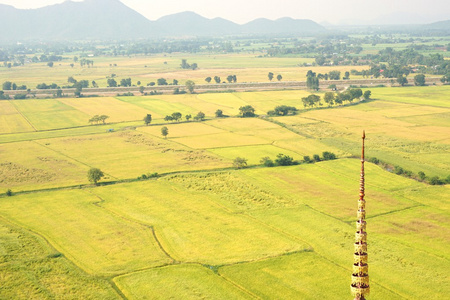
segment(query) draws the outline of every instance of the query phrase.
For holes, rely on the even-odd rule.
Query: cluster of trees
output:
[[[213,78],[209,76],[205,78],[205,80],[208,84],[211,83],[212,80],[214,80],[214,82],[218,84],[221,83],[221,77],[219,76],[214,76]],[[237,81],[237,76],[235,75],[228,75],[226,79],[228,82],[229,83],[236,83]]]
[[[308,90],[309,89],[318,91],[319,89],[319,79],[316,74],[316,73],[311,70],[309,70],[306,76],[307,78],[306,82]]]
[[[269,71],[268,76],[269,81],[272,81],[274,77],[274,73],[270,72]],[[281,74],[278,74],[276,77],[277,80],[280,81],[281,81],[283,77],[282,76]]]
[[[274,161],[269,157],[263,157],[260,161],[261,164],[267,167],[297,165],[303,163],[311,163],[330,160],[333,160],[337,158],[335,154],[327,151],[322,153],[322,158],[319,154],[314,154],[312,158],[309,156],[304,156],[302,160],[295,160],[291,157],[287,155],[279,153]]]
[[[182,69],[189,69],[196,70],[198,67],[197,63],[195,63],[191,64],[187,63],[187,59],[182,59],[182,61],[181,65],[180,65]]]
[[[298,109],[292,106],[283,105],[275,107],[273,110],[271,110],[266,113],[270,116],[278,116],[295,115],[298,111]]]
[[[425,182],[431,185],[439,185],[450,184],[450,175],[443,179],[438,176],[429,177],[422,171],[420,171],[416,174],[397,165],[393,165],[382,161],[374,157],[368,159],[369,162],[379,165],[383,168],[398,175],[413,179],[420,181]]]
[[[419,74],[414,76],[414,85],[419,86],[425,86],[425,75],[421,74]],[[400,75],[397,79],[397,83],[398,83],[402,86],[403,86],[408,83],[406,76]]]
[[[131,78],[125,78],[121,79],[120,84],[118,84],[116,80],[113,78],[109,78],[108,80],[107,78],[107,83],[108,87],[119,87],[117,86],[124,87],[130,87],[132,86],[132,82]]]
[[[51,84],[41,83],[43,84],[38,84],[36,87],[36,89],[58,89],[60,88],[57,84],[53,83]]]
[[[336,104],[341,105],[347,102],[351,103],[356,99],[361,99],[362,96],[365,100],[369,100],[371,96],[371,91],[367,90],[363,93],[360,88],[351,88],[341,92],[336,93],[332,92],[326,92],[323,98],[324,102],[330,107]],[[312,94],[302,98],[302,102],[304,107],[313,107],[322,106],[321,97],[317,95]]]
[[[240,114],[239,112],[240,117],[246,118],[247,117],[256,117],[255,110],[251,105],[247,105],[239,108]]]
[[[167,122],[178,122],[182,119],[183,115],[179,112],[175,112],[170,115],[166,115],[163,119]],[[204,121],[204,120],[206,116],[202,111],[198,112],[193,118],[196,121]],[[188,114],[184,116],[186,120],[186,121],[190,121],[191,117],[192,118],[192,114]],[[151,120],[151,114],[150,116],[150,122]]]
[[[7,95],[3,92],[5,91],[0,91],[0,100],[6,100],[10,99],[9,95]]]
[[[90,118],[88,122],[92,124],[95,123],[99,124],[101,122],[104,124],[106,124],[106,120],[110,117],[106,115],[96,115],[91,118]]]
[[[20,85],[20,86],[15,83],[9,81],[5,81],[2,86],[2,89],[5,90],[27,90],[27,86],[25,85]]]
[[[94,61],[92,60],[90,60],[83,58],[80,60],[79,61],[81,67],[87,66],[88,68],[92,66],[93,68],[94,64]]]

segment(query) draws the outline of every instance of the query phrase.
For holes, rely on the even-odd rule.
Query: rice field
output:
[[[240,106],[253,105],[261,115],[281,104],[300,107],[305,91],[283,91],[131,97],[0,101],[0,190],[12,189],[13,197],[0,194],[0,298],[33,299],[121,299],[171,299],[306,299],[351,297],[349,290],[359,182],[360,160],[352,158],[360,153],[361,130],[366,129],[366,155],[410,170],[444,178],[450,174],[448,87],[373,88],[373,100],[347,106],[299,111],[298,115],[285,117],[237,118]],[[448,282],[450,221],[449,185],[435,186],[397,175],[371,163],[366,163],[366,189],[371,299],[441,299],[450,293]],[[259,166],[262,156],[274,160],[280,152],[299,160],[325,151],[334,152],[340,159],[292,166],[267,168]],[[199,110],[206,113],[206,121],[164,122],[162,118],[175,112],[195,115]],[[89,184],[86,174],[94,166],[106,173],[99,186]],[[106,125],[88,125],[87,120],[95,114],[110,115]],[[237,170],[231,166],[236,157],[244,157],[252,168]],[[136,177],[157,172],[161,177],[143,180]],[[219,108],[230,117],[216,118],[213,114]],[[154,119],[147,127],[142,120],[149,112]],[[165,139],[161,134],[163,125],[170,131]]]

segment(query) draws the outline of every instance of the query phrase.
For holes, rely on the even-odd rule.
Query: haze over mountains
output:
[[[261,18],[242,25],[237,24],[222,18],[209,19],[192,12],[184,12],[163,17],[155,21],[149,20],[139,13],[123,4],[120,0],[86,0],[82,2],[75,2],[68,0],[63,3],[35,9],[17,9],[11,6],[0,4],[0,26],[5,29],[0,36],[0,41],[43,40],[81,40],[85,39],[106,40],[142,39],[164,37],[209,36],[238,35],[244,34],[251,35],[315,35],[327,32],[326,28],[310,20],[301,20],[289,18],[282,18],[274,21],[267,19]],[[450,29],[450,25],[444,21],[436,25],[438,29]],[[427,28],[434,28],[431,23]]]
[[[163,17],[155,21],[151,21],[122,3],[118,0],[86,0],[82,2],[67,1],[63,3],[30,10],[18,9],[11,6],[0,4],[0,27],[9,29],[3,31],[0,40],[47,39],[122,39],[149,38],[167,36],[214,36],[244,34],[312,34],[327,31],[324,27],[310,20],[296,20],[289,18],[284,18],[274,21],[266,19],[258,19],[243,25],[239,25],[230,21],[220,18],[208,19],[192,12],[185,12]]]

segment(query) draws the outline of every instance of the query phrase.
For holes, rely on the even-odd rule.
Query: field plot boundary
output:
[[[30,121],[18,108],[14,102],[14,101],[7,100],[16,110],[20,116],[22,116],[23,119],[27,121],[26,122],[35,130],[33,131],[38,131]]]

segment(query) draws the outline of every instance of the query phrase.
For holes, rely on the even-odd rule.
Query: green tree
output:
[[[106,123],[106,119],[107,119],[110,117],[106,115],[100,115],[99,118],[99,120],[103,122],[104,125]]]
[[[420,180],[424,181],[426,179],[426,175],[423,171],[419,171],[418,174],[418,175],[420,179]]]
[[[332,106],[334,103],[335,98],[335,94],[332,92],[326,92],[324,95],[324,100],[326,104],[327,102],[328,106]]]
[[[313,156],[313,160],[316,162],[320,162],[321,160],[319,155],[318,154],[314,154]]]
[[[140,86],[139,88],[139,92],[142,94],[144,94],[145,88],[144,86]]]
[[[227,78],[228,83],[232,83],[233,81],[233,75],[228,75]]]
[[[344,74],[343,80],[347,80],[350,79],[350,72],[346,71]]]
[[[283,105],[275,107],[274,111],[275,115],[285,116],[289,114],[296,114],[297,110],[298,112],[297,108],[290,106]]]
[[[47,63],[48,67],[52,68],[54,66],[54,62],[52,61],[51,61]]]
[[[164,119],[166,122],[171,121],[173,121],[173,117],[170,115],[166,115],[164,118]]]
[[[195,82],[194,82],[191,80],[187,80],[185,83],[185,85],[188,90],[190,94],[194,93],[195,86]]]
[[[152,122],[152,116],[151,114],[147,114],[144,118],[143,120],[144,120],[145,125],[149,126],[148,125]]]
[[[317,65],[322,66],[324,65],[326,61],[325,57],[321,56],[317,56],[315,59],[315,63],[316,61]]]
[[[185,116],[186,121],[189,121],[192,117],[192,115],[190,114],[186,115]]]
[[[280,81],[281,81],[283,77],[281,76],[283,75],[279,74],[277,76],[277,80]]]
[[[237,169],[245,168],[247,165],[247,159],[239,157],[236,157],[233,161],[233,167],[235,167]]]
[[[315,73],[310,70],[307,73],[307,77],[306,84],[308,89],[315,90],[319,90],[319,80]]]
[[[125,87],[130,87],[132,85],[131,78],[126,78],[128,79],[122,79],[120,82],[120,86]]]
[[[161,133],[163,137],[164,136],[165,139],[169,133],[169,131],[167,127],[165,126],[164,125],[161,129]]]
[[[178,85],[178,80],[174,79],[173,80],[172,85]]]
[[[223,111],[219,109],[217,111],[216,109],[215,116],[218,118],[220,118],[224,116],[223,113]]]
[[[88,180],[96,185],[97,185],[98,182],[103,176],[104,178],[104,174],[100,169],[96,168],[91,168],[88,172]]]
[[[403,86],[408,83],[408,81],[406,77],[402,75],[400,75],[399,77],[398,75],[397,82],[398,83],[402,86]]]
[[[414,77],[414,84],[417,86],[425,86],[425,75],[421,74],[419,74]]]
[[[221,82],[221,78],[218,76],[214,76],[214,80],[217,84]]]
[[[205,119],[205,115],[204,113],[200,111],[201,112],[198,112],[196,116],[195,115],[194,120],[199,121],[203,121]]]
[[[275,163],[280,166],[287,166],[295,164],[293,158],[287,155],[283,154],[279,153],[281,154],[278,154],[276,160],[275,158]]]
[[[208,84],[211,82],[212,78],[210,77],[206,77],[205,80]]]
[[[108,87],[117,87],[117,83],[115,79],[111,78],[107,80]]]
[[[336,159],[336,155],[334,153],[326,151],[327,152],[323,152],[322,154],[323,158],[323,160],[332,160]]]
[[[363,95],[363,96],[365,100],[369,100],[371,96],[371,92],[370,90],[366,90]]]
[[[273,81],[272,80],[274,77],[274,73],[270,72],[269,71],[268,76],[269,81]]]
[[[275,165],[275,163],[268,157],[263,157],[260,161],[260,163],[267,167],[274,167]]]
[[[6,196],[10,197],[14,194],[13,193],[11,189],[8,189],[5,194],[6,194]]]
[[[60,98],[61,96],[62,98],[63,93],[60,87],[58,90],[57,88],[56,97]]]
[[[173,120],[178,122],[182,117],[182,114],[179,112],[176,112],[172,113],[172,118]]]
[[[240,116],[245,118],[246,117],[255,117],[255,109],[251,106],[250,105],[246,105],[239,108],[240,112]]]
[[[11,90],[12,88],[12,82],[8,81],[7,81],[3,83],[2,88],[4,90]]]
[[[340,71],[330,71],[328,74],[329,81],[330,80],[340,80]]]
[[[160,78],[158,79],[157,80],[157,84],[160,85],[168,85],[167,80],[164,78]]]

